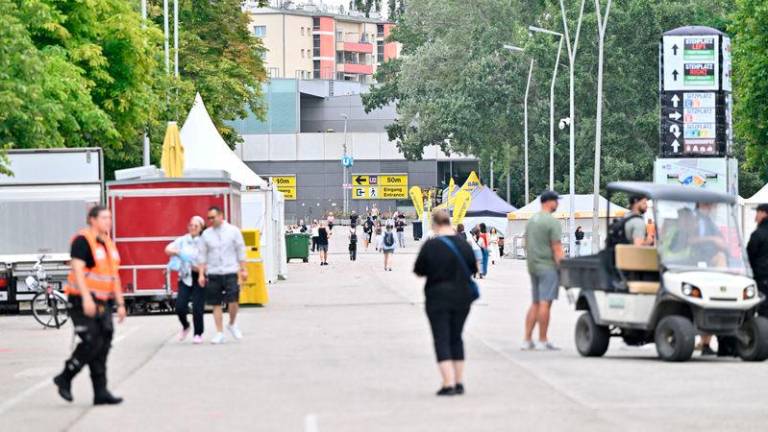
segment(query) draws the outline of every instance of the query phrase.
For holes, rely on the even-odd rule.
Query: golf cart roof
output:
[[[660,184],[645,182],[640,182],[629,181],[625,182],[612,182],[607,185],[607,190],[611,192],[623,192],[637,195],[641,195],[654,200],[667,200],[672,201],[695,202],[722,203],[733,204],[737,201],[735,196],[707,190],[695,188],[688,186]]]

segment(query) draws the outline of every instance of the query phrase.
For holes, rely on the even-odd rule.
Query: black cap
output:
[[[631,195],[629,198],[629,204],[630,206],[637,202],[642,200],[646,198],[645,196],[641,195]]]
[[[559,199],[559,195],[554,191],[553,191],[548,190],[543,192],[540,196],[540,202],[543,203],[550,201],[557,200]]]
[[[764,212],[768,213],[768,204],[766,203],[762,203],[764,204],[759,204],[756,209],[758,211]]]

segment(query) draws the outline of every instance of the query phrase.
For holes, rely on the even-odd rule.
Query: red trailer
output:
[[[176,238],[186,233],[188,222],[193,215],[205,216],[211,205],[223,209],[227,221],[240,227],[240,185],[225,177],[208,178],[196,177],[192,178],[140,178],[107,182],[107,202],[113,213],[113,227],[112,234],[121,256],[120,276],[129,308],[134,311],[162,308],[174,297],[176,289],[176,274],[165,271],[168,259],[164,252],[165,246]]]

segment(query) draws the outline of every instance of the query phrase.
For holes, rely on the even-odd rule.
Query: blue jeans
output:
[[[482,275],[486,275],[488,270],[489,254],[489,253],[488,249],[482,248],[481,247],[482,261],[482,269],[481,273]]]

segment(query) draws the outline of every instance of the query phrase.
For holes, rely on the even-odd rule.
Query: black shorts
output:
[[[224,303],[236,303],[239,299],[240,288],[237,274],[227,274],[223,275],[208,275],[205,288],[206,292],[206,304],[211,305],[221,305]]]

